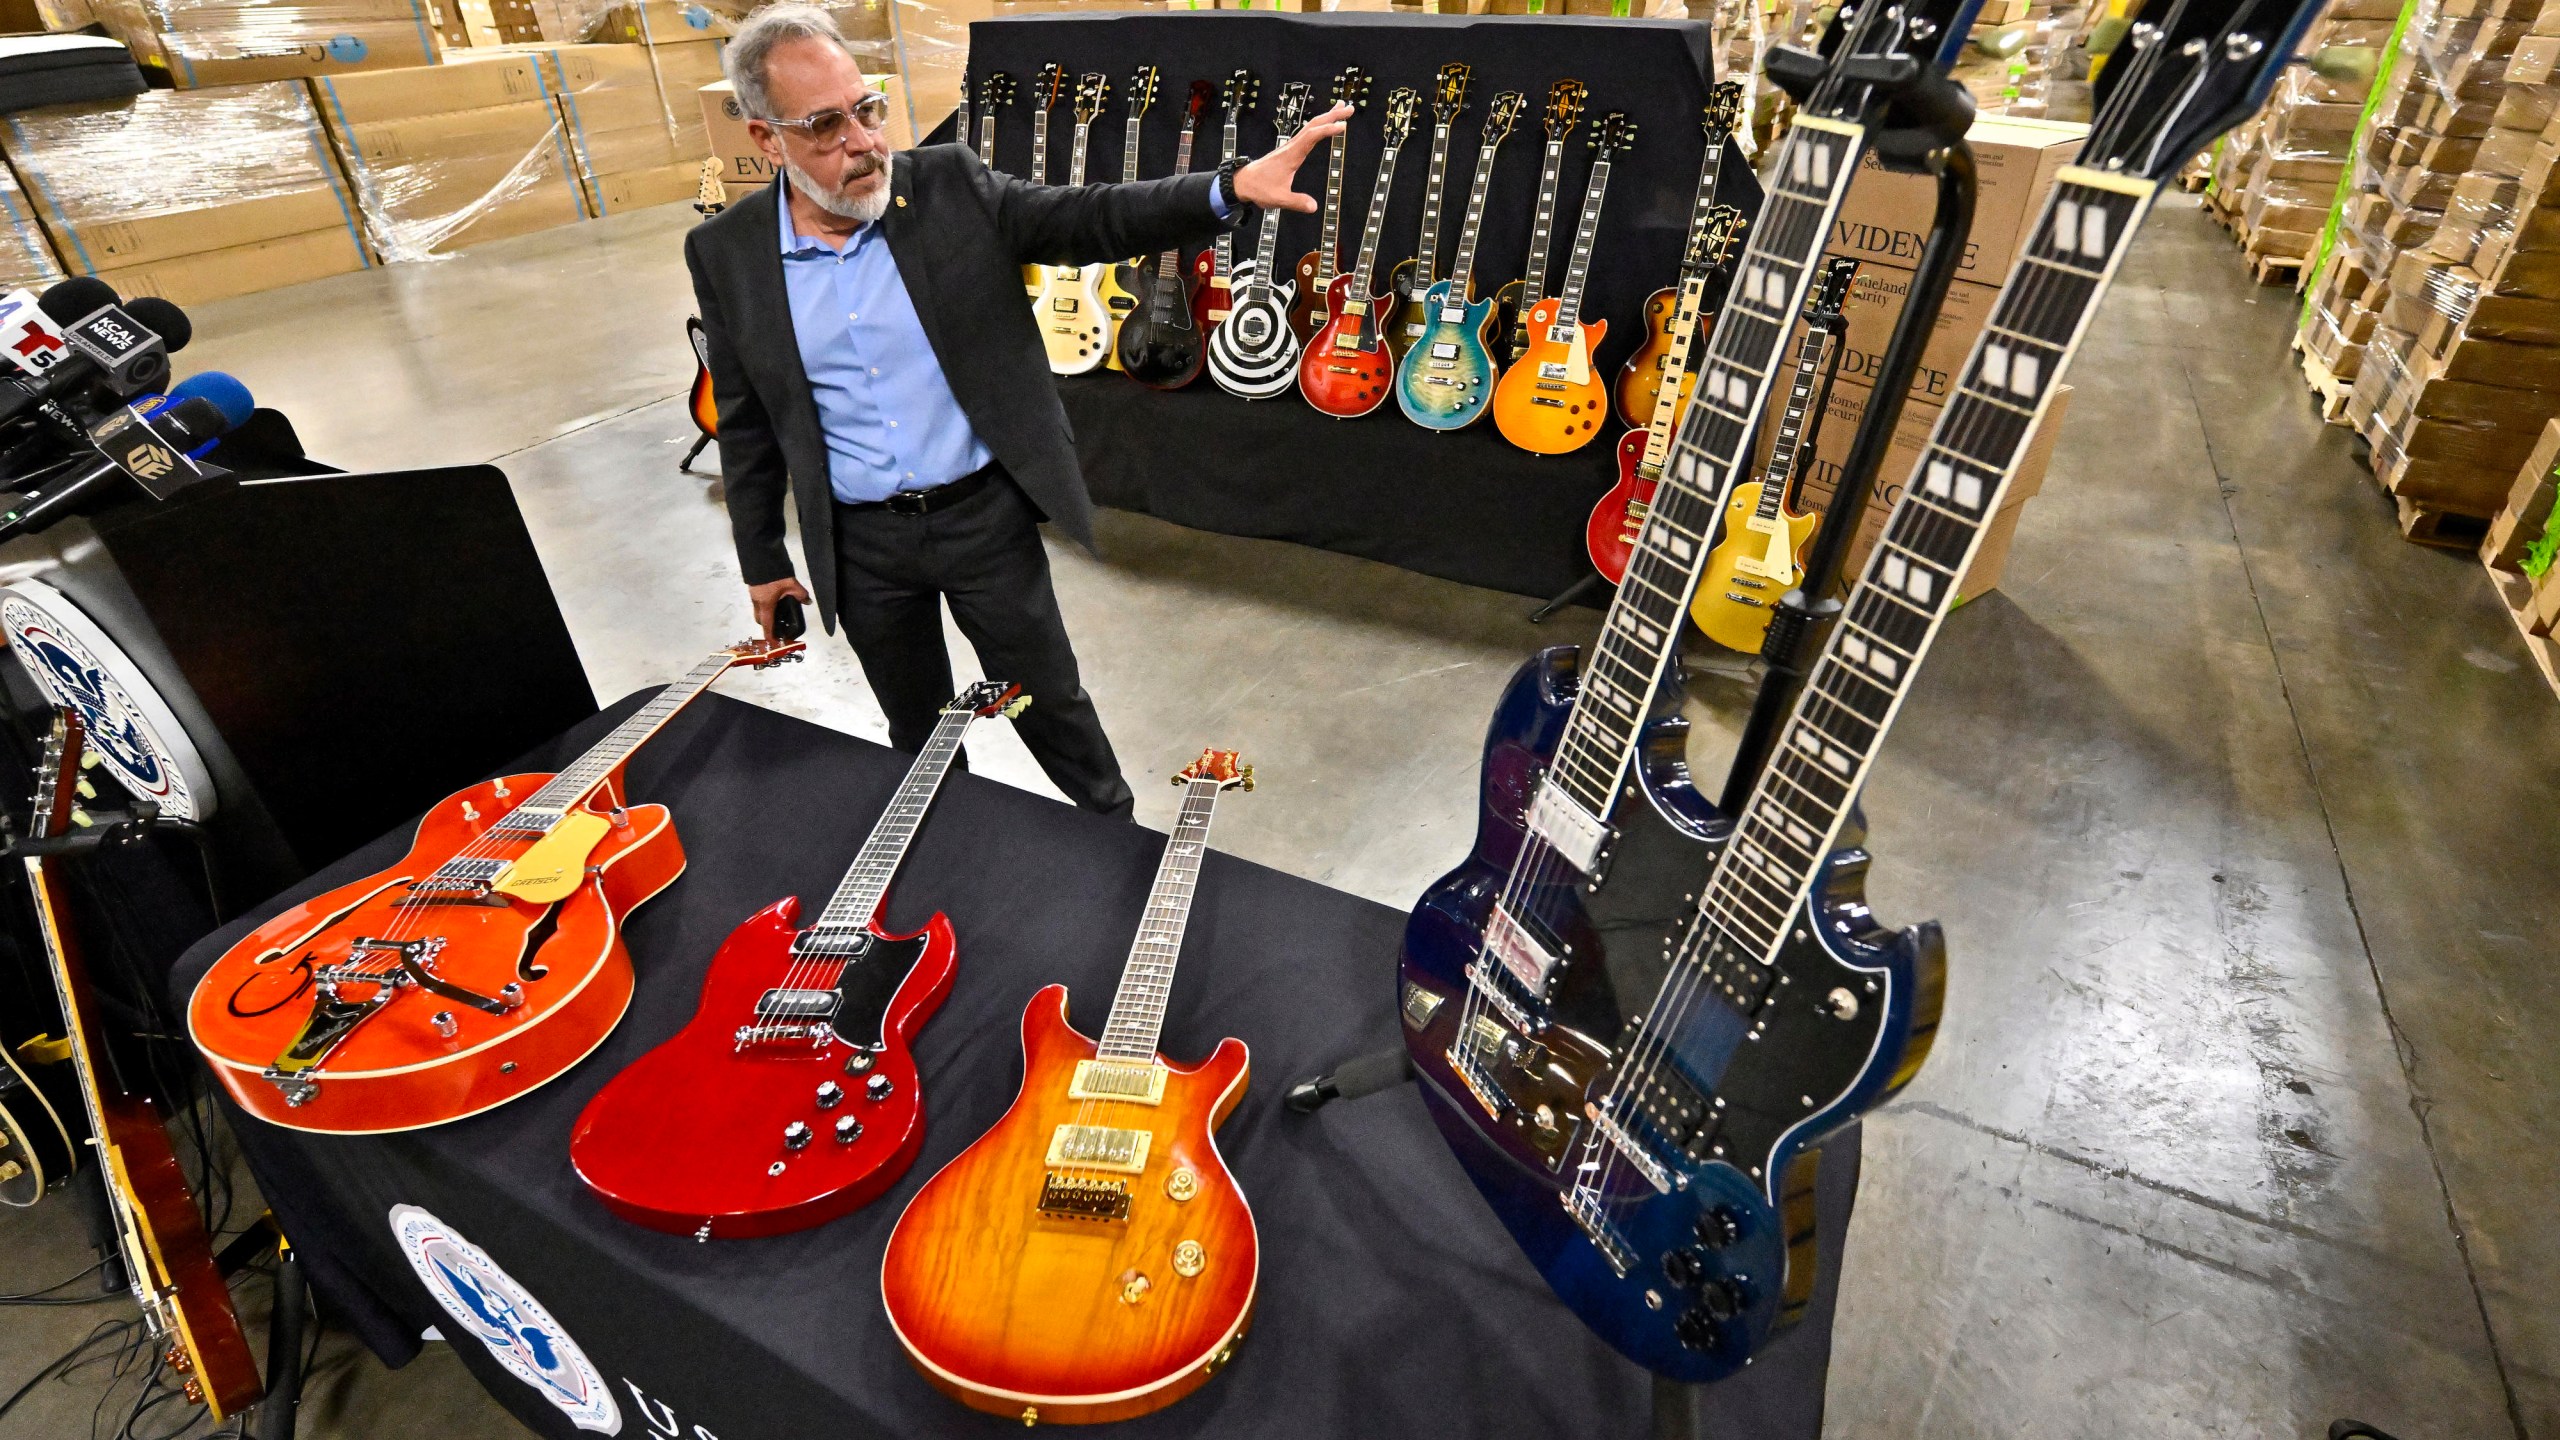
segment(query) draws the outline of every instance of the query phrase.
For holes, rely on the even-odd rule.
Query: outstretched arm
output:
[[[1071,187],[1044,186],[981,171],[980,183],[991,188],[991,207],[1013,251],[1026,263],[1096,264],[1176,247],[1211,237],[1238,215],[1220,217],[1212,201],[1214,175],[1199,174],[1148,181]],[[1295,189],[1296,174],[1316,147],[1343,132],[1350,107],[1338,106],[1302,128],[1277,149],[1238,169],[1234,185],[1243,204],[1313,213],[1319,202]]]

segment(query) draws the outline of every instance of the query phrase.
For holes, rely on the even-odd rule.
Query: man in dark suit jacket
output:
[[[1023,263],[1093,264],[1160,251],[1212,235],[1251,204],[1314,211],[1317,202],[1292,188],[1299,163],[1343,126],[1331,113],[1264,158],[1217,172],[1128,184],[1051,188],[992,174],[965,145],[894,152],[885,135],[886,100],[869,89],[833,21],[816,6],[779,3],[750,16],[727,47],[723,60],[756,141],[782,178],[693,230],[685,249],[708,342],[725,491],[743,576],[766,632],[781,598],[812,599],[829,628],[841,620],[901,750],[920,750],[954,688],[940,620],[945,600],[990,678],[1019,683],[1034,700],[1016,726],[1043,771],[1080,806],[1127,815],[1132,796],[1077,673],[1036,526],[1044,518],[1090,548],[1092,509],[1020,275]],[[812,587],[799,583],[785,545],[784,497],[795,503]]]

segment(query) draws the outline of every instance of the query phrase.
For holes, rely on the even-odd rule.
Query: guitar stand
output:
[[[698,434],[692,445],[679,462],[677,468],[682,473],[692,473],[690,467],[692,463],[712,442],[713,437],[706,434]]]
[[[1291,1113],[1310,1114],[1336,1099],[1355,1099],[1392,1088],[1415,1078],[1410,1056],[1401,1044],[1392,1048],[1346,1061],[1331,1072],[1297,1083],[1285,1093],[1284,1104]]]
[[[303,1361],[311,1298],[297,1255],[289,1243],[278,1236],[274,1299],[269,1320],[268,1351],[264,1395],[255,1408],[254,1440],[294,1440],[304,1377]]]
[[[1532,612],[1528,617],[1528,624],[1541,624],[1565,606],[1582,601],[1595,591],[1606,586],[1606,579],[1595,570],[1588,574]]]

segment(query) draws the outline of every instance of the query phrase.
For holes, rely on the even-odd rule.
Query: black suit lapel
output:
[[[750,202],[754,218],[736,237],[745,313],[738,317],[741,334],[795,336],[780,250],[782,187],[778,182],[766,185]],[[800,418],[812,427],[817,423],[810,388],[795,337],[794,343],[764,349],[768,355],[778,350],[791,382],[786,392],[794,398]]]
[[[921,207],[911,204],[916,169],[908,153],[893,155],[891,181],[891,205],[881,220],[882,232],[929,342],[947,374],[951,373],[952,344],[945,328],[941,307],[935,303],[932,236],[925,231]]]

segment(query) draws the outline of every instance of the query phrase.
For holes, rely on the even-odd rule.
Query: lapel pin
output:
[[[894,198],[896,206],[900,208],[905,208],[908,202],[905,196],[899,196]]]

